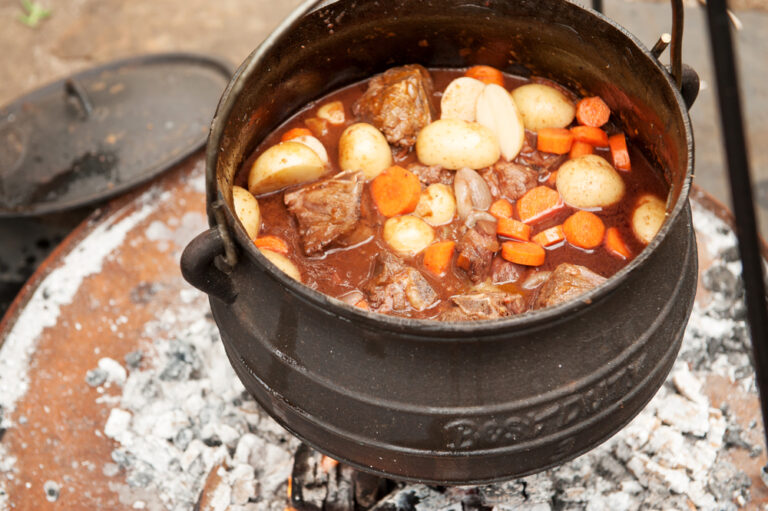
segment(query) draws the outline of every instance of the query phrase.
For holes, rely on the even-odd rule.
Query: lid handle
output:
[[[81,119],[85,120],[91,116],[93,109],[92,103],[83,86],[70,77],[64,82],[64,86],[66,95],[66,100],[77,105]]]

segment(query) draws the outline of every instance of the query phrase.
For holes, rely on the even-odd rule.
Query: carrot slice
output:
[[[504,87],[503,73],[497,69],[490,66],[480,65],[469,68],[466,72],[465,76],[473,78],[487,84],[495,84]]]
[[[605,231],[605,240],[604,242],[606,250],[610,253],[624,259],[628,259],[631,257],[631,253],[622,238],[617,228],[611,227]]]
[[[368,303],[365,299],[362,299],[356,303],[355,306],[364,310],[370,310],[370,307]]]
[[[413,173],[399,166],[392,166],[377,176],[371,183],[371,195],[380,212],[386,217],[390,217],[411,212],[415,209],[419,201],[421,190],[420,180]]]
[[[490,214],[498,219],[501,218],[511,218],[513,213],[513,209],[511,203],[504,199],[500,199],[491,204],[489,210]]]
[[[456,265],[461,268],[465,270],[469,270],[471,261],[470,260],[465,254],[461,253],[458,254],[456,261]]]
[[[590,212],[584,211],[578,211],[565,220],[563,224],[563,229],[565,237],[570,244],[579,247],[587,249],[596,248],[603,240],[605,231],[605,227],[601,219],[596,215]]]
[[[580,156],[592,154],[594,153],[594,149],[592,145],[584,142],[575,141],[572,146],[570,151],[569,158],[573,159]]]
[[[544,247],[550,246],[560,242],[565,239],[565,236],[562,225],[558,225],[540,232],[532,237],[532,241]]]
[[[254,240],[254,245],[259,248],[267,249],[284,255],[288,254],[290,250],[286,242],[282,239],[278,237],[270,235],[259,237]]]
[[[631,164],[625,137],[623,133],[610,136],[608,141],[611,152],[613,163],[615,168],[620,170],[629,171],[631,170]]]
[[[442,275],[448,270],[454,251],[456,243],[453,241],[441,241],[433,244],[427,247],[424,252],[424,264],[427,269],[436,275]]]
[[[299,137],[306,136],[314,136],[313,132],[306,128],[296,127],[298,128],[293,128],[284,133],[281,138],[281,142],[288,141]]]
[[[546,251],[539,245],[532,242],[519,242],[510,241],[502,243],[502,257],[506,260],[518,264],[529,266],[539,266],[543,264],[546,258]]]
[[[497,226],[497,234],[503,236],[522,241],[527,241],[530,239],[531,227],[528,225],[512,218],[502,218],[504,217],[498,219]]]
[[[557,171],[552,171],[547,178],[548,179],[544,182],[549,186],[555,188],[556,186],[557,175]]]
[[[568,129],[562,128],[543,128],[538,130],[537,135],[537,150],[550,153],[559,154],[565,154],[570,151],[574,136]]]
[[[604,101],[598,96],[584,98],[578,102],[576,109],[576,117],[579,123],[583,125],[598,128],[604,125],[609,119],[611,114],[610,109]]]
[[[605,131],[599,128],[588,126],[576,126],[570,129],[575,141],[587,143],[596,147],[608,147],[608,137]]]
[[[516,202],[518,218],[525,223],[529,223],[537,221],[561,207],[563,203],[558,192],[546,186],[539,186],[530,190]]]

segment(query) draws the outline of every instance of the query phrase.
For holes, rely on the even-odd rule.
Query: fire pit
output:
[[[270,418],[244,390],[228,363],[204,296],[188,287],[177,272],[169,271],[187,239],[204,225],[202,163],[195,159],[143,193],[121,201],[69,239],[23,293],[0,328],[0,405],[3,409],[0,446],[0,509],[45,509],[51,499],[65,509],[184,509],[254,511],[292,506],[286,492],[300,443]],[[362,489],[380,488],[374,502],[359,494],[358,501],[385,509],[397,509],[396,503],[418,509],[446,508],[545,509],[582,508],[591,503],[598,509],[636,509],[641,505],[685,509],[694,504],[724,509],[768,503],[768,490],[759,479],[766,457],[760,446],[762,429],[746,341],[744,315],[733,231],[709,202],[696,195],[692,212],[700,249],[702,284],[675,368],[657,396],[628,427],[599,448],[557,468],[536,475],[493,485],[453,488],[365,480]],[[328,499],[322,473],[313,491],[300,492],[309,504]],[[357,478],[347,466],[324,462],[340,475],[336,489]],[[89,270],[75,271],[83,260],[90,260]],[[38,322],[24,321],[32,313]]]

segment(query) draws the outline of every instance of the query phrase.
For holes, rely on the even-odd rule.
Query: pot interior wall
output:
[[[233,176],[244,160],[273,129],[307,103],[339,87],[360,80],[398,64],[419,63],[429,67],[460,67],[484,63],[518,75],[534,74],[553,79],[583,93],[602,96],[630,131],[628,135],[648,151],[674,190],[667,204],[671,211],[683,189],[691,151],[687,143],[683,110],[664,72],[629,35],[585,9],[564,1],[447,0],[436,2],[418,0],[366,1],[343,0],[308,14],[275,39],[258,48],[240,69],[241,76],[220,107],[219,115],[227,115],[226,108],[232,106],[222,134],[218,141],[217,174],[220,193],[230,201]]]

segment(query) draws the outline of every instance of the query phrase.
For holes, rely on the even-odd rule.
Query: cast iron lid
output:
[[[128,58],[87,70],[33,91],[0,109],[0,217],[15,217],[45,214],[91,204],[121,193],[150,179],[182,160],[204,144],[217,103],[232,74],[231,65],[203,55],[173,53]]]

